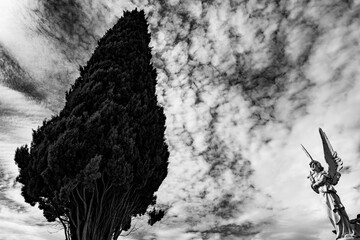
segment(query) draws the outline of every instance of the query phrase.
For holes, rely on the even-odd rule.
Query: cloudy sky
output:
[[[360,213],[360,116],[358,108],[360,104],[360,53],[360,0],[284,0],[280,1],[252,0],[133,0],[129,1],[113,0],[0,0],[0,240],[24,239],[29,240],[63,239],[63,233],[57,225],[46,223],[40,211],[25,204],[20,194],[19,185],[13,182],[18,172],[13,160],[15,148],[30,143],[32,130],[61,109],[64,103],[64,95],[78,75],[78,66],[85,64],[100,37],[122,14],[123,10],[144,9],[147,15],[152,36],[153,64],[158,70],[158,99],[165,109],[167,120],[166,136],[171,151],[169,173],[158,192],[158,204],[168,211],[164,219],[150,228],[140,219],[135,220],[137,230],[125,239],[231,240],[235,239],[258,240],[301,240],[330,239],[334,236],[319,196],[312,191],[306,178],[309,172],[308,161],[299,144],[304,144],[314,157],[325,164],[318,130],[319,126],[326,132],[333,146],[343,160],[346,169],[336,187],[351,219]]]

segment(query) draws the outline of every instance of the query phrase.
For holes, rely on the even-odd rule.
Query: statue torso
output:
[[[330,184],[330,180],[328,176],[327,172],[323,171],[319,172],[314,172],[312,175],[313,177],[316,182],[321,181],[323,182],[319,188],[319,192],[324,193],[329,193],[331,192],[336,193],[336,191],[334,187]],[[324,177],[324,178],[321,177],[325,176]]]

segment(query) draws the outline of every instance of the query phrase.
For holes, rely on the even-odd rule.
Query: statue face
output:
[[[320,172],[321,170],[321,164],[318,162],[314,161],[310,166],[311,170],[316,172]]]

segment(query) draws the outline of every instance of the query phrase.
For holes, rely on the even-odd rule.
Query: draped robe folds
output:
[[[345,210],[345,208],[341,202],[339,197],[335,189],[327,180],[329,179],[327,174],[324,170],[320,172],[313,172],[312,175],[315,181],[315,185],[318,189],[326,208],[327,213],[330,220],[336,231],[336,239],[342,238],[346,236],[354,236],[354,232],[351,226],[349,218]]]

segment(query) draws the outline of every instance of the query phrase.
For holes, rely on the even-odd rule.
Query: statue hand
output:
[[[317,186],[314,182],[312,185],[311,183],[311,187],[318,195],[319,193],[319,191]]]

